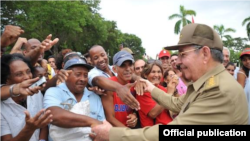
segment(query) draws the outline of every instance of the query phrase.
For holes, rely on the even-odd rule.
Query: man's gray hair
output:
[[[213,59],[214,60],[218,62],[223,63],[224,57],[222,51],[214,48],[210,48],[210,52]],[[200,49],[204,46],[194,45],[195,48]],[[196,50],[197,54],[199,50]]]
[[[222,51],[217,49],[211,48],[210,47],[210,51],[213,59],[218,62],[223,63],[223,57],[224,59]]]
[[[223,51],[224,49],[228,51],[229,56],[230,58],[230,51],[227,47],[223,47]]]

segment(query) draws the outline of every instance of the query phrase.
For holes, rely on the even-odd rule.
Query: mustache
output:
[[[180,70],[181,69],[180,65],[176,65],[177,69]]]
[[[176,67],[179,71],[180,70],[184,68],[186,67],[180,65],[176,65]]]

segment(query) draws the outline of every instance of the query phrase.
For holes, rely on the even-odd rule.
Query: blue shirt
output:
[[[43,104],[44,102],[44,108],[48,109],[47,108],[55,106],[60,107],[67,110],[68,109],[69,109],[69,106],[67,107],[68,106],[63,104],[65,103],[72,104],[73,107],[77,102],[77,101],[75,97],[69,90],[65,83],[62,83],[56,87],[52,87],[47,90],[45,94]],[[90,106],[90,117],[91,117],[100,121],[103,121],[105,118],[105,116],[102,103],[100,97],[93,92],[88,90],[89,89],[85,88],[84,91],[81,101],[82,102],[89,100]]]
[[[94,78],[94,77],[99,76],[103,76],[107,78],[110,78],[111,76],[103,71],[99,69],[96,67],[95,67],[92,69],[91,70],[88,74],[88,83],[92,86],[93,86],[92,81]],[[113,71],[111,66],[109,65],[108,64],[109,69],[112,71],[112,74],[113,72],[116,77],[118,75],[114,72]]]

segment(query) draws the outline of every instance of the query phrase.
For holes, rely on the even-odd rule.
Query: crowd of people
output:
[[[39,141],[100,140],[143,141],[147,140],[154,141],[159,140],[159,125],[178,125],[189,124],[193,125],[222,124],[250,124],[250,79],[249,75],[250,67],[250,48],[246,48],[240,53],[241,69],[230,61],[230,51],[223,44],[217,33],[208,25],[191,23],[182,29],[178,45],[165,47],[165,49],[160,51],[157,59],[142,59],[135,60],[133,51],[128,48],[122,48],[112,57],[113,61],[112,66],[104,48],[100,45],[93,45],[87,52],[82,53],[68,49],[63,49],[56,55],[52,55],[45,59],[43,54],[59,42],[58,38],[52,39],[51,33],[42,41],[33,38],[27,39],[21,36],[24,30],[17,26],[7,25],[1,37],[1,141]],[[9,54],[4,53],[4,48],[15,43]],[[47,81],[33,87],[30,86],[43,78]],[[179,50],[178,54],[171,54],[169,50]]]

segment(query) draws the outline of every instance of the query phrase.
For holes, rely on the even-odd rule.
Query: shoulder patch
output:
[[[219,85],[219,80],[217,76],[211,76],[205,83],[205,90],[210,89],[216,87],[220,86]]]

